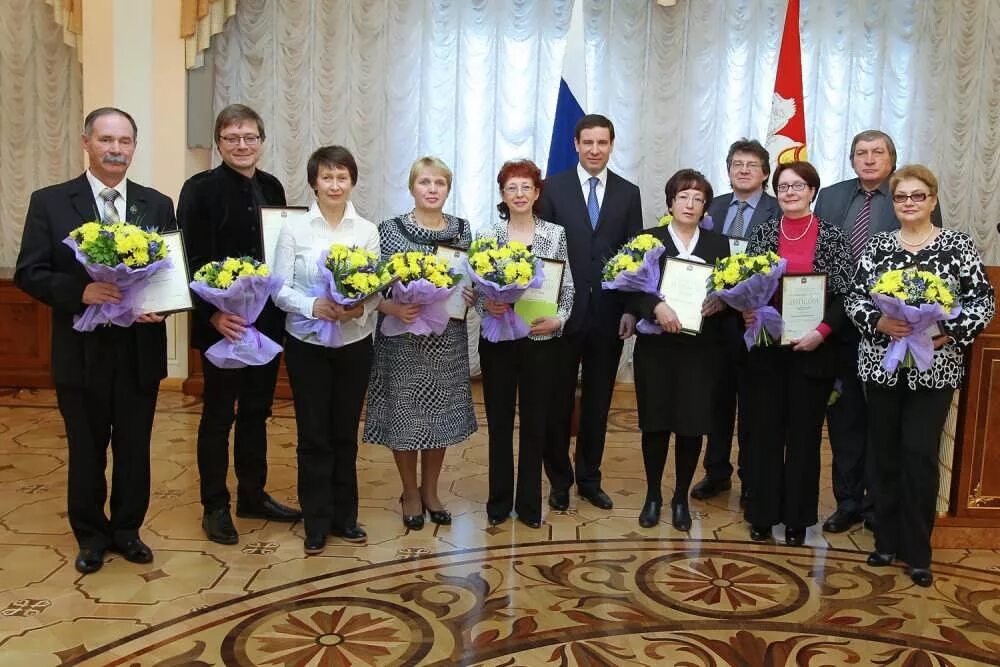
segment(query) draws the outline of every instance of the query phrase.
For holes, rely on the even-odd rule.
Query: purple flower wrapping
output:
[[[661,275],[659,260],[666,250],[662,245],[646,251],[641,266],[635,271],[623,271],[611,281],[602,281],[602,289],[653,294],[658,294]],[[636,330],[641,333],[651,335],[663,334],[663,330],[658,323],[640,319],[636,326]]]
[[[906,321],[912,328],[912,333],[899,339],[893,339],[889,344],[882,362],[883,368],[890,372],[895,372],[908,353],[912,356],[916,367],[920,372],[927,371],[933,364],[934,351],[932,338],[926,331],[934,322],[952,320],[961,313],[961,306],[956,304],[949,313],[940,304],[922,304],[918,306],[908,305],[900,298],[872,292],[871,296],[875,304],[883,314],[889,318]]]
[[[704,230],[710,231],[714,230],[715,223],[711,215],[706,214],[699,223],[699,227]]]
[[[121,298],[118,304],[109,303],[88,305],[82,314],[74,317],[74,331],[88,332],[103,324],[111,324],[122,327],[131,326],[142,313],[138,309],[143,289],[148,279],[158,271],[173,266],[170,257],[155,261],[144,267],[138,268],[131,268],[122,263],[114,267],[90,262],[85,253],[81,251],[76,241],[71,238],[65,238],[62,242],[72,249],[77,260],[95,282],[105,282],[113,284],[121,290]]]
[[[326,265],[328,250],[324,249],[320,254],[317,262],[322,282],[314,288],[312,296],[325,297],[346,308],[350,308],[372,295],[365,295],[358,297],[347,297],[341,294],[337,288],[334,275]],[[304,322],[306,329],[315,335],[318,343],[327,347],[338,348],[344,345],[340,322],[297,316]]]
[[[487,312],[483,315],[481,325],[481,336],[492,342],[517,340],[528,336],[531,328],[530,323],[525,322],[512,308],[508,308],[501,316],[495,316]],[[536,258],[535,263],[535,275],[526,287],[514,284],[501,285],[481,277],[467,264],[467,269],[471,278],[485,298],[508,304],[515,304],[527,290],[540,287],[544,279],[544,270],[542,261]]]
[[[195,294],[221,311],[241,317],[252,324],[258,319],[268,299],[279,291],[284,281],[279,276],[247,276],[239,278],[227,289],[214,288],[197,281],[192,281],[189,286]],[[238,342],[224,338],[204,351],[206,358],[218,368],[231,369],[262,365],[271,361],[282,349],[279,344],[261,333],[251,324]]]
[[[393,315],[385,315],[380,330],[383,335],[394,336],[409,333],[416,335],[443,335],[449,321],[446,301],[454,290],[458,288],[458,283],[448,288],[435,286],[428,280],[421,278],[407,283],[397,282],[392,286],[392,299],[403,304],[418,304],[422,306],[415,320],[409,325]]]
[[[711,292],[731,307],[740,311],[753,311],[754,319],[753,324],[744,332],[744,339],[748,350],[754,346],[763,329],[774,340],[780,339],[783,329],[783,321],[777,310],[768,304],[776,291],[780,280],[786,271],[787,260],[782,258],[768,274],[755,274],[733,287]]]

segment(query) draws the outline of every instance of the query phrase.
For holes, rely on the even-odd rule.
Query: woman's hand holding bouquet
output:
[[[484,298],[484,306],[487,313],[482,322],[482,336],[491,342],[515,340],[544,331],[532,329],[534,324],[526,322],[510,307],[529,289],[541,286],[543,279],[542,262],[533,256],[525,244],[513,240],[501,246],[494,237],[482,237],[472,242],[468,256],[468,264],[471,278]]]

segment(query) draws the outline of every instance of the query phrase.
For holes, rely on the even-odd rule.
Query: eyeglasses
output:
[[[675,200],[677,203],[686,204],[690,203],[694,205],[704,204],[705,200],[702,196],[697,195],[691,196],[684,194],[679,194],[675,196]]]
[[[753,170],[761,167],[761,163],[753,161],[731,161],[730,167],[739,170],[745,168],[749,170]]]
[[[792,190],[798,192],[804,191],[810,185],[803,181],[792,183],[783,183],[776,186],[775,188],[777,192],[782,193]]]
[[[930,194],[923,192],[913,192],[915,193],[907,194],[899,193],[892,196],[893,202],[900,204],[904,203],[909,199],[916,203],[921,203],[925,201]]]
[[[510,195],[525,194],[530,194],[535,190],[535,186],[531,184],[527,184],[523,185],[508,185],[503,188],[504,192]]]
[[[259,144],[261,140],[260,135],[225,135],[219,137],[222,142],[229,146],[238,146],[241,141],[245,143],[248,146],[254,146]]]

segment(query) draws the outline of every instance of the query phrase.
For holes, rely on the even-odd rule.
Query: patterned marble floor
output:
[[[668,522],[647,530],[635,521],[645,493],[632,396],[624,387],[617,393],[604,469],[615,510],[606,513],[574,498],[570,511],[549,513],[537,531],[515,522],[488,528],[484,508],[486,485],[485,417],[476,403],[482,431],[447,455],[442,495],[455,517],[454,525],[407,532],[400,522],[398,478],[387,450],[363,445],[360,458],[361,520],[370,536],[364,547],[331,541],[322,556],[304,557],[301,526],[236,519],[241,544],[229,547],[207,542],[201,534],[194,446],[199,401],[173,392],[162,392],[154,435],[154,497],[143,534],[157,556],[151,565],[139,566],[110,555],[102,571],[82,578],[71,565],[77,549],[65,521],[65,445],[52,391],[3,391],[0,400],[0,665],[275,665],[285,667],[323,665],[893,665],[1000,665],[1000,552],[978,550],[935,551],[935,586],[920,590],[898,567],[875,571],[863,564],[873,536],[861,528],[836,536],[810,528],[805,549],[748,543],[738,508],[738,489],[706,503],[691,501],[695,524],[689,534],[676,532]],[[279,402],[270,426],[270,491],[280,499],[295,503],[294,422],[290,402]],[[833,509],[826,459],[821,499],[823,515]]]

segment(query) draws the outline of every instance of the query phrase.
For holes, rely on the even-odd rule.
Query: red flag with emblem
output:
[[[806,148],[805,117],[803,99],[802,66],[799,24],[799,0],[788,0],[782,38],[778,57],[772,106],[766,142],[766,147],[774,163],[781,163],[807,159]]]

